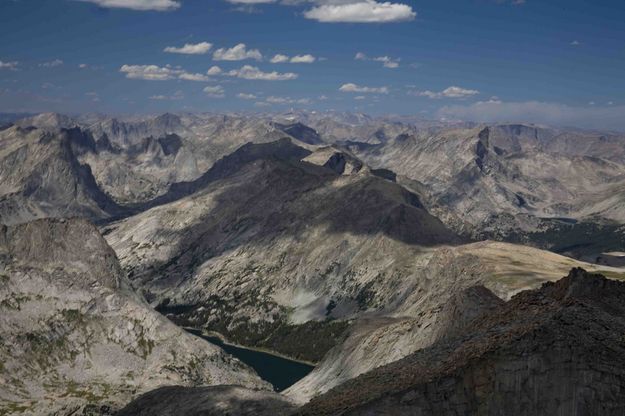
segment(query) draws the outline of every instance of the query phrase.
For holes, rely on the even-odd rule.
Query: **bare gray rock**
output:
[[[85,220],[45,219],[10,227],[0,226],[0,413],[71,415],[88,405],[94,412],[101,408],[115,409],[139,394],[163,385],[176,384],[190,386],[221,384],[238,384],[253,388],[270,388],[252,370],[218,348],[185,332],[154,311],[132,291],[112,249],[108,246],[95,227]]]

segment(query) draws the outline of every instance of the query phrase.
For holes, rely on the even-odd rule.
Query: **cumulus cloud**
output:
[[[160,67],[156,65],[123,65],[120,69],[121,72],[126,74],[126,78],[133,79],[139,79],[153,81],[164,81],[178,79],[192,81],[200,81],[204,82],[210,80],[206,75],[195,73],[190,73],[185,71],[179,67],[173,67],[168,65],[164,67]]]
[[[17,68],[19,64],[19,62],[15,61],[1,61],[0,59],[0,69],[17,70]]]
[[[307,54],[303,55],[297,55],[291,58],[290,61],[292,63],[314,63],[316,59],[313,55]]]
[[[218,85],[216,86],[208,86],[203,89],[203,90],[209,97],[216,98],[222,98],[225,96],[223,87],[222,87]]]
[[[155,65],[124,65],[120,68],[120,72],[125,73],[127,78],[132,79],[138,79],[158,81],[163,81],[177,78],[183,71],[168,66],[164,67],[160,67]]]
[[[225,75],[244,79],[253,80],[279,81],[296,79],[298,76],[297,74],[289,72],[285,73],[278,73],[277,71],[267,72],[263,72],[257,67],[246,65],[238,69],[228,71]]]
[[[262,55],[259,50],[255,49],[247,49],[245,43],[241,43],[231,48],[221,48],[216,50],[213,54],[213,59],[219,61],[238,61],[248,59],[254,59],[258,61],[262,60]]]
[[[388,56],[382,56],[370,58],[363,52],[357,52],[354,58],[356,60],[365,61],[369,61],[369,60],[378,62],[382,62],[384,67],[393,69],[399,67],[400,58],[392,58]]]
[[[282,63],[289,62],[289,57],[285,55],[281,54],[277,54],[272,57],[270,61],[272,63]]]
[[[222,69],[218,66],[213,66],[207,70],[207,75],[210,75],[208,76],[218,75],[222,73]]]
[[[504,102],[497,100],[490,100],[477,102],[469,105],[463,105],[445,106],[438,110],[437,114],[439,118],[459,120],[468,120],[480,122],[529,122],[560,126],[572,126],[584,128],[598,129],[625,130],[625,106],[570,106],[564,104],[534,101],[518,102]]]
[[[271,58],[270,63],[295,63],[293,64],[301,63],[313,63],[318,59],[310,54],[301,55],[297,55],[292,57],[282,54],[276,54]]]
[[[380,87],[375,87],[359,86],[353,83],[347,83],[342,85],[338,90],[342,92],[359,93],[375,93],[388,94],[389,90],[386,86]]]
[[[478,90],[467,89],[455,86],[451,86],[440,92],[434,92],[429,90],[421,91],[416,91],[410,92],[411,95],[427,97],[431,99],[452,98],[465,98],[479,94]]]
[[[146,11],[150,10],[157,11],[169,11],[177,9],[181,6],[180,2],[175,0],[77,0],[80,1],[92,3],[105,8],[122,8],[140,11]]]
[[[393,69],[399,67],[399,63],[400,59],[394,59],[387,56],[383,56],[379,57],[373,58],[373,60],[378,62],[382,62],[384,67]]]
[[[238,93],[237,96],[238,98],[246,100],[253,100],[257,98],[257,96],[253,94],[243,93]]]
[[[197,73],[191,73],[183,72],[177,77],[180,79],[184,80],[201,82],[205,82],[210,80],[209,77],[203,74]]]
[[[43,67],[47,68],[56,67],[63,65],[64,62],[62,60],[58,59],[54,59],[54,60],[47,62],[46,62],[39,64],[39,67]]]
[[[383,2],[378,2],[374,0],[362,0],[357,2],[321,4],[303,13],[306,18],[323,22],[336,23],[340,22],[357,23],[385,23],[407,21],[413,20],[416,15],[411,6],[399,3]]]
[[[172,46],[164,48],[164,52],[182,54],[190,54],[194,55],[205,54],[211,49],[213,45],[207,42],[201,42],[196,44],[192,44],[188,43],[181,47],[172,47]]]

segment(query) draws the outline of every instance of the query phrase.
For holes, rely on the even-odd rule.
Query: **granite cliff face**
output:
[[[250,369],[216,347],[186,333],[155,312],[132,291],[112,249],[108,246],[95,227],[84,220],[45,219],[10,227],[0,226],[0,408],[0,414],[41,414],[70,415],[87,406],[92,409],[115,409],[138,394],[160,386],[172,384],[188,385],[238,384],[255,388],[269,388]]]
[[[520,293],[507,302],[482,315],[456,334],[410,356],[361,376],[313,400],[295,413],[301,415],[370,415],[377,414],[410,415],[450,415],[463,414],[496,415],[545,415],[564,414],[591,415],[621,415],[625,410],[625,345],[621,340],[625,325],[625,310],[621,301],[625,293],[625,284],[574,268],[568,276],[555,283],[546,283],[539,289]]]

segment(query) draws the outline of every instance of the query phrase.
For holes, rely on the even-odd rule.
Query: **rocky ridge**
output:
[[[602,276],[590,274],[581,269],[573,269],[567,277],[555,283],[546,283],[539,289],[520,293],[508,302],[481,316],[450,339],[441,340],[432,346],[398,361],[361,376],[315,399],[295,413],[299,415],[358,415],[381,414],[406,415],[423,414],[452,415],[460,413],[496,415],[542,415],[565,414],[592,415],[619,415],[624,412],[625,366],[621,334],[625,328],[625,312],[621,301],[625,293],[625,284],[608,280]]]

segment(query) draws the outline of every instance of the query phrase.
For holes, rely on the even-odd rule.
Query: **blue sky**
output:
[[[0,0],[0,111],[36,111],[130,113],[151,113],[165,111],[279,111],[292,108],[349,110],[380,114],[392,113],[421,115],[425,118],[467,119],[481,121],[525,121],[625,130],[625,1],[535,0],[213,0]]]

